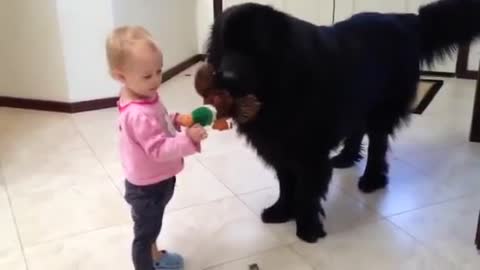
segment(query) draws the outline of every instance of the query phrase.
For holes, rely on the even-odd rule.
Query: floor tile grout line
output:
[[[347,188],[340,185],[335,187],[338,188],[339,188],[341,192],[345,195],[346,195],[355,202],[360,205],[361,205],[367,209],[371,212],[379,216],[377,217],[380,219],[381,219],[385,218],[385,216],[375,208],[371,206],[366,202],[364,202],[359,198],[350,192]]]
[[[242,256],[236,259],[227,260],[227,261],[220,263],[208,266],[207,267],[202,269],[203,270],[210,270],[217,267],[225,265],[231,263],[239,261],[253,257],[258,256],[264,255],[268,253],[276,250],[282,248],[288,248],[288,244],[281,244],[281,245],[269,248],[261,251],[254,254],[246,255],[247,256]]]
[[[479,193],[480,192],[473,192],[460,195],[456,196],[437,202],[429,203],[423,206],[418,207],[392,214],[385,214],[381,212],[377,209],[371,206],[367,202],[362,202],[359,198],[354,195],[346,188],[340,185],[338,187],[346,194],[351,197],[356,201],[368,208],[369,210],[373,211],[382,217],[382,219],[388,219],[388,218],[404,214],[410,212],[416,211],[427,208],[442,204],[454,200],[459,200],[466,197]],[[416,174],[417,173],[424,177],[430,177],[424,170],[398,157],[394,157],[394,159],[400,162],[414,170]],[[456,148],[457,147],[469,144],[464,142],[460,143],[454,144]]]
[[[68,234],[66,234],[60,237],[44,240],[40,241],[30,244],[25,248],[27,249],[31,249],[40,246],[59,241],[64,240],[73,239],[77,237],[94,233],[110,229],[118,228],[129,225],[129,223],[121,223],[123,224],[119,224],[104,226],[88,230],[85,230],[80,232],[76,232]]]
[[[419,239],[402,227],[397,224],[391,220],[390,219],[386,219],[386,223],[387,222],[394,227],[403,233],[407,235],[414,240],[419,244],[425,248],[429,249],[430,251],[430,247],[425,244],[421,239]]]
[[[427,243],[420,239],[419,239],[415,236],[402,227],[397,224],[391,220],[389,219],[386,220],[386,221],[397,229],[411,238],[419,245],[424,248],[433,253],[432,255],[443,259],[447,261],[448,262],[450,262],[450,260],[444,255],[438,252],[435,248],[431,246]]]
[[[232,196],[229,196],[212,200],[211,201],[207,201],[179,208],[169,209],[164,213],[166,214],[170,214],[175,213],[186,210],[191,209],[197,207],[204,206],[210,204],[219,202],[225,200],[229,199],[236,198],[233,194]]]
[[[239,199],[236,193],[222,181],[221,181],[219,176],[205,165],[202,160],[198,159],[197,160],[202,167],[204,168],[215,177],[215,179],[223,185],[226,189],[232,193],[235,198]]]
[[[249,212],[253,214],[256,218],[260,218],[257,215],[239,196],[251,194],[257,192],[258,192],[273,188],[272,187],[268,187],[253,191],[245,193],[240,194],[236,194],[233,190],[220,180],[219,176],[209,168],[207,167],[201,159],[195,157],[196,161],[205,169],[214,176],[216,180],[222,184],[226,189],[230,191],[233,196],[228,198],[235,198],[243,205],[247,208]],[[260,253],[245,256],[232,260],[227,261],[222,263],[208,266],[202,270],[210,270],[217,267],[252,257],[267,253],[274,250],[284,247],[288,247],[288,245],[283,243],[274,232],[269,229],[268,228],[268,232],[281,244],[272,248],[259,252]]]
[[[252,194],[258,192],[264,191],[272,188],[273,187],[268,187],[253,191],[247,193],[237,194],[230,188],[224,183],[220,180],[220,177],[211,170],[200,160],[197,161],[200,163],[201,167],[202,166],[207,170],[223,185],[232,193],[237,200],[249,210],[249,212],[253,213],[255,217],[259,218],[261,217],[257,217],[257,213],[246,204],[240,197],[245,195]],[[277,240],[279,240],[277,236],[272,232],[269,230]]]
[[[5,177],[3,170],[3,168],[1,162],[0,163],[0,183],[3,183],[8,203],[10,210],[10,214],[12,218],[15,228],[17,239],[18,240],[22,255],[26,270],[29,270],[29,267],[25,251],[25,249],[21,236],[16,216],[15,214],[11,197]]]
[[[310,263],[310,260],[309,260],[304,256],[299,253],[299,252],[292,246],[299,243],[297,242],[293,242],[295,243],[291,243],[288,245],[288,249],[296,255],[303,259],[306,264],[313,270],[316,268],[314,264]]]
[[[236,193],[222,181],[220,180],[221,178],[213,171],[205,165],[201,159],[196,159],[203,168],[205,169],[214,176],[217,181],[219,182],[227,189],[236,197],[240,199],[239,196],[249,195],[250,194],[263,191],[274,188],[273,186],[264,187],[250,191],[238,193]]]
[[[276,188],[272,186],[269,187],[266,187],[262,188],[247,192],[238,193],[237,195],[240,196],[244,196],[249,195],[260,192],[266,191],[272,189]]]
[[[429,177],[429,176],[424,169],[420,168],[413,164],[408,161],[405,160],[401,157],[399,157],[395,156],[395,160],[405,166],[414,171],[414,173],[419,174],[423,177]],[[394,166],[393,164],[392,166]]]
[[[73,116],[71,116],[71,120],[75,128],[79,135],[82,139],[85,142],[95,158],[95,159],[100,165],[107,177],[108,177],[109,181],[113,186],[115,190],[117,190],[121,197],[123,198],[123,196],[122,192],[119,187],[118,188],[115,184],[114,180],[98,156],[96,152],[83,133],[73,118]]]
[[[261,217],[256,215],[258,214],[239,197],[243,195],[238,195],[221,181],[219,176],[212,171],[207,167],[205,165],[201,160],[198,160],[201,166],[202,166],[207,170],[214,175],[217,180],[223,184],[234,196],[248,211],[256,218],[261,219]],[[271,230],[267,228],[269,233],[280,243],[282,243],[281,239],[280,239],[276,233]],[[251,193],[247,193],[250,194],[256,192],[261,192],[257,190],[258,191],[252,191]],[[268,189],[266,188],[261,191],[266,190]]]
[[[10,213],[12,217],[14,223],[18,241],[20,246],[26,269],[27,270],[29,269],[28,261],[25,252],[26,248],[22,240],[17,221],[13,208],[13,204],[11,200],[11,196],[4,176],[2,167],[0,162],[0,182],[3,182],[5,189],[6,194],[10,209]],[[38,242],[32,245],[29,245],[28,248],[30,248],[44,244],[65,239],[71,238],[82,235],[98,231],[116,227],[128,225],[126,224],[119,224],[110,226],[106,226],[80,232],[65,235],[61,237]],[[110,181],[109,181],[119,192],[121,194],[120,190],[114,185],[113,180],[108,173],[102,163],[98,158],[95,152],[92,147],[88,142],[71,116],[68,116],[69,120],[72,124],[75,130],[86,144],[89,149],[93,154],[95,158],[100,164],[107,175]]]
[[[475,195],[479,195],[480,191],[476,191],[472,192],[460,195],[433,203],[428,204],[424,206],[419,207],[390,215],[384,217],[388,219],[398,216],[406,214],[423,210],[425,210],[452,202],[457,202],[464,199],[471,197]]]
[[[197,159],[200,165],[213,175],[223,186],[233,194],[233,198],[234,198],[241,202],[241,204],[245,205],[245,204],[233,190],[220,180],[220,178],[216,173],[211,170],[199,159]],[[251,212],[250,208],[247,207],[247,209]],[[256,217],[256,214],[255,215]]]
[[[426,209],[447,203],[453,201],[457,201],[474,195],[480,193],[479,191],[477,191],[456,196],[443,200],[437,202],[429,203],[425,205],[407,210],[399,212],[392,214],[385,214],[381,212],[377,209],[371,206],[367,203],[362,202],[360,199],[353,195],[345,188],[341,186],[338,187],[344,192],[342,193],[344,193],[352,198],[357,202],[364,206],[369,210],[379,215],[380,219],[380,220],[389,219],[389,218],[421,210]]]
[[[230,191],[237,200],[248,209],[249,212],[254,214],[255,218],[257,216],[251,208],[246,205],[246,204],[233,190],[220,180],[220,178],[216,173],[211,170],[199,159],[198,160],[199,164],[212,174],[218,181],[224,185],[226,189]],[[278,240],[276,236],[274,235],[277,240]],[[270,233],[274,234],[273,232]]]
[[[428,171],[427,169],[421,167],[416,165],[405,159],[401,156],[397,155],[393,153],[394,157],[399,161],[401,161],[404,165],[408,165],[409,167],[414,169],[415,171],[419,173],[423,176],[426,177],[430,177],[432,176]],[[458,148],[459,147],[463,146],[468,145],[468,142],[458,142],[450,145],[450,147]],[[441,151],[442,150],[438,150],[434,151],[429,152],[432,154],[436,154],[436,153]]]

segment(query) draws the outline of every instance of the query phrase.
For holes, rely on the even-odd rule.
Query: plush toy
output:
[[[203,99],[205,104],[213,105],[217,112],[217,116],[219,119],[226,118],[232,118],[238,123],[245,124],[255,119],[261,108],[261,102],[253,95],[248,95],[234,99],[225,89],[218,88],[215,84],[214,80],[215,76],[215,72],[213,66],[208,63],[203,63],[197,71],[195,77],[195,87],[197,92]]]
[[[196,91],[204,100],[204,104],[212,105],[217,109],[217,118],[229,118],[232,116],[233,100],[229,94],[225,90],[216,88],[214,84],[214,71],[213,67],[209,64],[203,63],[197,71],[195,75],[195,80],[194,82]]]
[[[191,114],[184,114],[178,115],[176,120],[179,125],[186,127],[190,127],[196,124],[203,126],[209,126],[211,125],[213,129],[220,130],[225,130],[230,128],[230,127],[226,119],[224,118],[217,119],[217,112],[214,106],[210,105],[204,105],[192,111]]]

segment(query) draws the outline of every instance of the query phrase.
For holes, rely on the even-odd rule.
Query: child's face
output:
[[[151,47],[145,44],[146,45],[139,45],[133,49],[129,58],[123,70],[118,72],[119,79],[125,86],[128,90],[141,97],[153,97],[160,86],[162,81],[162,74],[163,58],[160,50]]]

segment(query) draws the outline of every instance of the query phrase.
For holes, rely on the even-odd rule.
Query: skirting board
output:
[[[6,107],[27,109],[59,112],[70,113],[74,113],[115,107],[118,97],[114,97],[68,103],[70,102],[63,102],[44,100],[29,99],[0,96],[0,107]],[[199,54],[191,57],[164,72],[162,80],[167,81],[198,62],[202,61],[205,55]]]
[[[451,78],[456,77],[456,75],[455,73],[447,72],[429,71],[421,71],[421,75],[424,76],[444,77]]]

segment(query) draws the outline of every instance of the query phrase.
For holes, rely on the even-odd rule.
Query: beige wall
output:
[[[113,27],[112,2],[117,0],[57,0],[57,17],[60,27],[62,45],[65,65],[65,69],[68,85],[69,98],[70,102],[90,100],[117,96],[120,88],[110,77],[108,70],[105,51],[105,39]]]
[[[260,3],[261,4],[270,5],[276,8],[282,9],[285,0],[223,0],[223,8],[225,9],[231,6],[248,2]],[[296,0],[302,2],[305,0]]]
[[[158,41],[164,53],[164,66],[167,69],[177,64],[198,53],[197,24],[196,0],[157,0],[153,1],[149,0],[113,0],[113,12],[114,24],[117,26],[127,24],[137,24],[146,27],[155,37]]]
[[[283,0],[284,10],[292,15],[317,25],[331,25],[333,18],[333,4],[332,0],[305,0],[301,1],[295,0]]]
[[[6,61],[5,52],[6,54],[5,46],[6,48],[5,43],[7,42],[6,38],[2,35],[0,35],[0,88],[0,96],[4,95],[6,78],[7,76]],[[3,8],[3,4],[0,3],[0,32],[3,32],[3,28],[2,25],[5,25],[7,11]]]
[[[196,22],[197,40],[198,44],[197,45],[197,49],[199,53],[205,53],[205,47],[208,40],[208,37],[210,33],[211,26],[214,20],[213,4],[213,0],[196,0]]]
[[[0,82],[0,95],[27,98],[63,101],[68,101],[68,93],[65,75],[59,29],[56,14],[55,0],[5,0],[0,2],[0,8],[3,12],[0,21],[0,30],[2,37],[0,44],[3,70],[0,70],[3,83]]]
[[[165,68],[169,68],[198,53],[200,45],[197,36],[197,15],[196,0],[157,0],[153,1],[143,0],[84,0],[80,1],[64,0],[5,0],[0,2],[0,30],[2,38],[0,44],[0,60],[3,64],[0,68],[0,95],[27,98],[73,102],[114,96],[118,94],[118,87],[108,75],[105,58],[104,44],[106,35],[115,25],[130,24],[140,24],[149,29],[159,41],[165,55]]]
[[[315,24],[320,25],[329,25],[332,23],[333,7],[333,2],[330,0],[223,0],[224,6],[224,10],[230,6],[249,2],[253,2],[263,4],[270,5],[280,10],[297,17]]]

